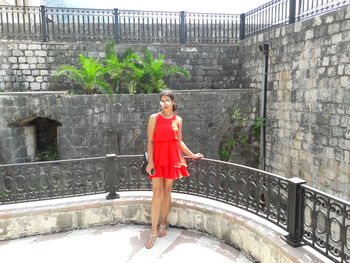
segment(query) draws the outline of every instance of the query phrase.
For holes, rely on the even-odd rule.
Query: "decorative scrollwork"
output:
[[[18,202],[56,198],[67,196],[81,195],[99,193],[105,191],[104,158],[91,158],[87,159],[82,159],[66,161],[60,161],[36,163],[7,165],[0,168],[0,193],[1,203]]]
[[[303,199],[304,201],[304,242],[308,244],[323,254],[338,262],[338,261],[347,262],[346,259],[350,253],[350,249],[349,245],[350,239],[350,221],[348,217],[350,206],[350,204],[305,185],[303,185],[304,193]]]

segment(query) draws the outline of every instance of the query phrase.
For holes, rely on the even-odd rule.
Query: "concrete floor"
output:
[[[107,262],[124,263],[122,262],[135,263],[145,263],[149,262],[166,263],[177,262],[175,263],[200,262],[231,263],[248,263],[253,262],[235,248],[221,241],[196,231],[173,228],[169,229],[167,236],[157,239],[155,246],[151,249],[145,249],[144,244],[148,238],[149,232],[149,226],[135,225],[117,225],[113,226],[107,226],[54,234],[37,236],[7,241],[0,241],[0,252],[1,262],[52,263],[61,262],[74,263],[78,263],[82,262],[86,263]]]

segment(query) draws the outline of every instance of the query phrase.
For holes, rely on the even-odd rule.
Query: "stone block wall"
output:
[[[239,58],[244,66],[243,86],[257,88],[262,86],[263,54],[258,51],[258,45],[265,43],[270,44],[269,60],[267,114],[268,123],[267,132],[267,168],[270,172],[289,177],[298,177],[306,179],[308,184],[336,196],[350,200],[350,51],[350,6],[306,21],[298,22],[248,39],[242,42],[241,48],[246,55]]]
[[[108,153],[129,154],[141,154],[146,150],[147,140],[147,124],[150,114],[160,111],[159,98],[157,94],[143,95],[77,95],[71,96],[59,94],[19,93],[15,95],[0,94],[0,144],[0,163],[28,162],[28,145],[26,145],[25,128],[19,123],[38,117],[54,120],[61,124],[58,128],[58,146],[60,159],[78,158],[96,156],[102,156]],[[196,90],[192,91],[180,91],[176,92],[178,104],[178,113],[183,119],[183,138],[188,147],[194,152],[202,152],[206,157],[219,159],[219,146],[232,125],[230,121],[230,111],[236,107],[250,119],[246,124],[251,125],[253,121],[258,115],[258,95],[257,90],[229,90],[205,91]],[[257,153],[253,152],[249,157],[236,157],[235,162],[245,164],[256,167]]]
[[[63,65],[78,65],[79,54],[96,58],[102,61],[105,57],[105,48],[106,42],[87,42],[75,43],[45,42],[11,41],[2,41],[0,44],[0,90],[13,91],[24,91],[69,90],[78,90],[72,84],[62,78],[52,78],[58,66]],[[136,52],[140,53],[144,48],[148,48],[155,56],[164,55],[167,62],[186,68],[192,74],[190,79],[179,78],[166,80],[169,87],[175,89],[211,89],[234,88],[241,88],[240,74],[241,70],[237,64],[238,46],[218,45],[195,45],[163,44],[139,45],[131,44],[118,44],[116,49],[122,54],[127,48],[132,47]]]
[[[270,47],[269,56],[267,114],[267,171],[288,177],[296,176],[306,179],[310,185],[334,195],[350,200],[350,66],[350,5],[326,14],[285,26],[241,41],[236,45],[168,45],[156,44],[147,46],[155,54],[165,55],[169,61],[189,69],[192,75],[191,80],[174,80],[170,86],[177,89],[235,88],[260,89],[263,85],[263,63],[264,55],[257,49],[260,44],[267,43]],[[49,78],[57,66],[63,64],[75,63],[79,53],[104,58],[104,44],[98,43],[27,43],[15,41],[3,41],[0,45],[1,58],[0,71],[0,89],[14,90],[29,89],[48,89],[63,90],[67,89],[66,84],[53,83]],[[7,148],[17,145],[13,137],[17,136],[19,141],[26,141],[19,135],[24,133],[19,129],[3,131],[8,138],[4,144]],[[110,122],[95,121],[94,125],[100,125],[96,129],[100,134],[91,129],[90,133],[105,138],[106,131],[102,132],[102,127],[111,127]],[[211,123],[209,108],[194,108],[188,111],[203,111],[207,123]],[[107,148],[101,145],[92,147],[85,147],[75,151],[97,153],[97,149]],[[221,93],[224,98],[224,103],[230,103],[229,98],[239,105],[245,104],[231,98],[230,91]],[[84,110],[96,114],[107,111],[102,100],[101,109]],[[61,133],[67,132],[68,136],[80,132],[63,127]],[[123,129],[122,138],[133,137],[127,131],[129,123]],[[193,143],[200,145],[207,142],[199,140],[193,133]],[[19,157],[25,148],[15,147]],[[200,105],[200,99],[190,94],[189,98],[199,100],[194,103]],[[134,48],[139,51],[147,45],[135,45]],[[137,135],[146,126],[138,126]],[[119,45],[121,51],[130,45]],[[151,110],[145,114],[137,112],[143,119]],[[72,144],[80,145],[79,139],[73,136],[77,141]],[[259,104],[247,105],[256,109]],[[203,132],[203,127],[199,126],[198,133]],[[76,122],[83,121],[78,115]],[[215,136],[208,141],[219,139]],[[75,152],[75,157],[83,154]],[[26,99],[20,98],[23,102],[27,103]],[[71,112],[79,112],[78,108]],[[122,99],[128,101],[127,96]],[[1,103],[14,103],[10,101]],[[198,150],[203,148],[195,146]],[[19,117],[17,113],[11,112]],[[104,150],[99,153],[108,152]]]

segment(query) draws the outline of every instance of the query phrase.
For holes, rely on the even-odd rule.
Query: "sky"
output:
[[[245,13],[270,1],[268,0],[125,0],[121,1],[101,0],[73,0],[65,1],[63,2],[69,3],[69,7],[91,8],[108,9],[118,8],[124,10],[134,10],[157,11],[185,11],[189,12],[212,13],[223,13],[236,14]]]

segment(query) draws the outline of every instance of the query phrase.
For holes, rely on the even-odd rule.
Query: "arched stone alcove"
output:
[[[22,127],[23,129],[24,142],[25,144],[27,155],[25,159],[28,161],[42,161],[58,159],[58,134],[57,127],[62,125],[59,121],[53,120],[49,118],[41,117],[29,117],[9,124],[10,127]]]

